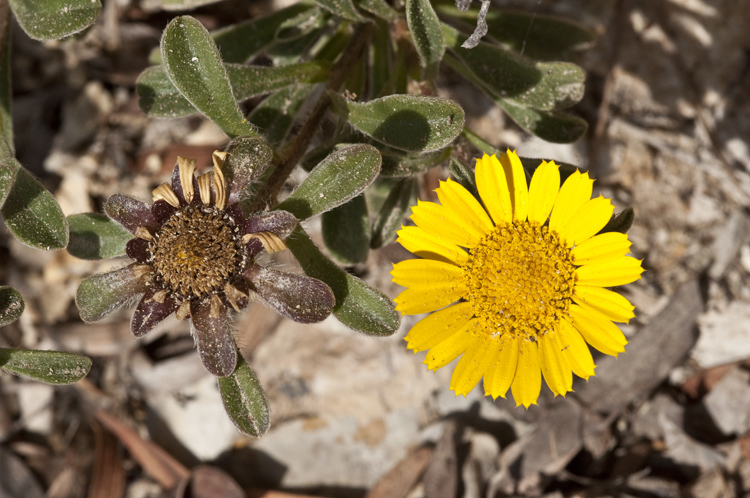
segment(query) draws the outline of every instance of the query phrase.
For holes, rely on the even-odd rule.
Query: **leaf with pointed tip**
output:
[[[380,153],[374,147],[364,144],[354,144],[333,152],[317,166],[295,191],[276,208],[292,212],[298,219],[303,220],[332,209],[348,201],[362,192],[377,176],[380,171],[381,163]]]
[[[83,280],[77,289],[75,301],[83,321],[88,323],[100,320],[122,307],[134,302],[146,292],[147,286],[136,273],[134,264],[129,266],[108,272],[94,275]]]
[[[61,385],[73,383],[86,376],[92,364],[91,359],[85,356],[68,352],[37,350],[0,349],[0,370],[4,370],[14,374],[48,384]]]
[[[443,24],[443,31],[447,43],[458,62],[450,64],[456,71],[468,78],[481,81],[482,86],[494,97],[508,100],[517,105],[544,111],[558,110],[571,107],[583,98],[586,73],[582,68],[574,64],[566,62],[535,62],[524,57],[482,41],[472,49],[461,48],[461,38],[458,31],[451,27]]]
[[[291,128],[298,111],[313,89],[313,85],[292,85],[269,96],[254,108],[248,116],[249,121],[258,128],[267,142],[273,146],[278,146],[286,136]]]
[[[634,209],[631,207],[627,207],[622,212],[613,215],[611,219],[599,233],[616,232],[626,234],[632,226],[634,219]]]
[[[360,8],[383,19],[384,20],[390,22],[397,20],[399,16],[398,12],[391,7],[385,0],[355,0],[355,5]]]
[[[478,199],[480,198],[476,184],[474,171],[457,158],[452,157],[449,163],[449,169],[453,178],[471,193],[474,197]]]
[[[331,255],[335,260],[344,265],[352,265],[366,261],[369,252],[370,240],[370,232],[368,211],[364,196],[360,194],[344,204],[324,213],[321,218],[323,240]]]
[[[452,100],[435,97],[408,95],[393,95],[362,103],[347,101],[336,93],[330,92],[335,111],[357,129],[376,140],[388,146],[403,150],[417,152],[427,152],[440,149],[451,143],[461,132],[464,122],[464,110]]]
[[[416,50],[419,56],[421,66],[425,68],[424,79],[431,80],[435,78],[446,47],[445,41],[438,18],[429,0],[405,0],[405,6],[407,23]]]
[[[337,299],[333,313],[343,324],[354,330],[373,336],[389,336],[397,331],[400,323],[400,313],[396,311],[394,302],[379,291],[340,268],[323,254],[312,241],[303,229],[297,227],[294,232],[286,241],[288,246],[307,274],[328,284]]]
[[[0,327],[7,325],[18,319],[23,312],[25,307],[24,301],[20,293],[16,290],[7,286],[0,286]]]
[[[267,431],[270,424],[270,412],[269,403],[261,385],[251,368],[238,351],[238,356],[237,368],[230,376],[218,378],[219,389],[225,409],[230,419],[241,432],[252,437],[260,437]]]
[[[67,249],[70,254],[81,259],[92,260],[104,259],[125,255],[125,244],[134,237],[126,228],[104,215],[92,213],[69,215],[68,220],[70,231],[70,239]]]
[[[371,241],[371,248],[374,249],[380,248],[396,239],[397,233],[408,213],[415,197],[416,181],[413,177],[406,178],[397,180],[393,185],[388,196],[384,202],[373,225]]]
[[[351,0],[315,0],[315,3],[319,6],[337,16],[353,22],[359,23],[369,21],[362,16],[356,8]]]
[[[8,0],[19,24],[30,37],[39,40],[49,40],[60,39],[83,30],[93,24],[101,9],[101,4],[99,0]]]
[[[180,16],[171,21],[164,30],[161,41],[161,52],[165,70],[173,84],[192,105],[221,127],[223,131],[231,137],[257,134],[245,119],[234,97],[228,76],[215,43],[201,23],[189,16]]]
[[[571,143],[581,138],[586,132],[588,125],[586,121],[570,113],[559,111],[541,111],[525,108],[500,100],[496,100],[497,104],[522,128],[544,140],[554,143]]]
[[[330,73],[330,64],[321,62],[308,62],[281,67],[250,66],[235,64],[224,64],[232,89],[234,98],[239,101],[302,83],[314,83],[325,81]],[[144,113],[154,117],[174,118],[189,115],[198,111],[180,92],[170,80],[163,66],[156,66],[145,69],[136,82],[136,90],[139,96],[139,104]]]

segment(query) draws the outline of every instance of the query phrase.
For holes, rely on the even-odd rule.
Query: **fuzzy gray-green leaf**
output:
[[[322,214],[322,233],[325,244],[333,258],[343,265],[352,265],[366,261],[368,255],[370,243],[370,231],[367,204],[363,195],[359,195],[344,204]]]
[[[392,187],[388,196],[384,202],[373,225],[371,240],[371,248],[376,249],[381,247],[391,242],[396,239],[397,233],[408,213],[413,202],[414,195],[416,188],[416,180],[412,177],[408,177],[397,181]]]
[[[174,85],[192,105],[221,127],[223,131],[231,137],[247,135],[257,135],[244,117],[233,95],[231,85],[216,45],[206,29],[195,19],[189,16],[181,16],[171,21],[165,29],[161,41],[161,52],[166,72]]]
[[[446,162],[454,152],[453,147],[447,147],[443,149],[425,153],[410,153],[397,150],[378,144],[378,148],[381,152],[383,160],[381,171],[381,176],[394,178],[411,176],[423,173]]]
[[[60,207],[52,195],[28,172],[13,159],[7,164],[6,157],[0,157],[0,166],[8,166],[15,171],[15,179],[3,205],[0,210],[11,233],[21,242],[30,246],[46,250],[62,249],[67,245],[69,234],[67,221]]]
[[[424,79],[430,80],[436,77],[439,66],[445,51],[445,41],[438,18],[429,0],[405,0],[405,6],[407,23],[421,64],[425,69]]]
[[[298,110],[313,90],[313,85],[295,85],[280,90],[269,96],[254,108],[248,116],[249,121],[256,126],[268,143],[273,146],[278,146],[286,136],[291,128]]]
[[[100,320],[120,308],[133,302],[143,294],[147,289],[146,283],[136,274],[136,264],[105,273],[97,274],[83,280],[78,287],[76,294],[76,302],[83,322],[92,322]]]
[[[105,259],[124,255],[127,242],[133,238],[132,234],[121,225],[104,215],[93,213],[86,213],[68,216],[68,220],[70,231],[70,239],[67,249],[70,254],[81,259],[92,260]]]
[[[364,144],[355,144],[336,151],[323,160],[288,198],[276,208],[288,211],[295,215],[298,219],[303,220],[334,208],[348,201],[363,191],[377,176],[380,170],[381,162],[381,155],[374,147]]]
[[[93,23],[101,9],[101,4],[99,0],[9,0],[11,8],[24,31],[31,37],[38,40],[48,40],[59,39],[81,31]]]
[[[435,97],[408,95],[393,95],[362,103],[347,101],[338,94],[330,93],[336,111],[348,120],[351,125],[372,138],[388,146],[403,150],[415,152],[427,152],[440,149],[451,143],[461,132],[464,122],[464,110],[452,100]]]
[[[566,62],[535,62],[521,56],[485,42],[481,42],[472,49],[460,48],[461,38],[458,31],[447,25],[442,26],[448,44],[457,58],[461,62],[461,66],[453,65],[454,70],[468,77],[467,72],[480,81],[488,92],[495,97],[509,100],[518,105],[539,110],[558,110],[568,108],[580,101],[584,94],[585,71],[577,65]]]
[[[261,437],[267,430],[270,424],[270,410],[268,400],[256,376],[241,354],[237,353],[238,360],[236,369],[231,375],[218,378],[219,389],[225,409],[230,419],[241,432],[252,437]]]
[[[25,305],[24,301],[20,293],[16,290],[7,286],[0,286],[0,327],[7,325],[18,319],[23,312]]]
[[[333,312],[334,316],[345,325],[364,334],[378,336],[390,336],[398,329],[400,322],[400,313],[395,310],[395,305],[391,299],[358,278],[341,269],[323,254],[301,228],[297,227],[292,235],[286,239],[286,243],[307,274],[328,284],[337,299]]]
[[[360,23],[368,20],[362,16],[356,8],[351,0],[315,0],[315,3],[319,6],[335,15],[350,21]]]
[[[159,0],[159,4],[161,5],[161,8],[167,11],[184,10],[193,9],[201,6],[219,2],[220,0]]]
[[[519,126],[546,141],[554,143],[571,143],[582,137],[588,128],[587,122],[581,118],[569,113],[558,111],[540,111],[521,107],[498,99],[497,103]]]
[[[383,19],[383,20],[391,22],[399,18],[399,13],[384,0],[355,0],[355,5],[360,8]]]
[[[78,381],[88,373],[92,364],[91,359],[85,356],[73,353],[56,351],[40,350],[0,349],[0,370],[4,370],[14,374],[48,384],[59,385],[69,384]]]
[[[9,144],[13,144],[12,116],[11,111],[11,100],[12,96],[10,66],[11,17],[10,10],[7,2],[0,2],[0,140],[4,140]],[[0,207],[2,204],[2,195],[0,190]]]

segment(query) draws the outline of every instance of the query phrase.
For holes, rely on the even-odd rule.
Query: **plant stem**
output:
[[[362,53],[369,39],[372,24],[366,23],[358,26],[348,46],[332,69],[330,78],[314,107],[295,139],[281,153],[281,159],[279,164],[267,182],[257,195],[256,200],[251,207],[251,210],[257,210],[268,204],[272,205],[276,204],[276,196],[292,172],[294,168],[307,150],[317,130],[331,103],[329,91],[338,92],[344,83],[350,70]]]

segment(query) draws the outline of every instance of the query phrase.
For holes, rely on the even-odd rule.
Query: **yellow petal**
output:
[[[449,242],[438,236],[432,234],[416,226],[407,226],[399,230],[397,242],[409,251],[420,257],[452,263],[458,266],[461,266],[467,263],[469,257],[466,251],[462,249],[456,244]]]
[[[495,156],[489,156],[485,154],[482,159],[477,159],[475,174],[475,178],[477,185],[477,189],[484,204],[496,225],[512,222],[513,216],[513,210],[508,185],[503,167]]]
[[[611,219],[614,208],[609,199],[600,196],[584,203],[571,217],[565,225],[559,227],[558,232],[563,240],[567,242],[568,247],[582,243],[597,234],[607,223]]]
[[[471,320],[463,327],[432,348],[427,354],[424,362],[430,370],[436,370],[445,366],[467,350],[476,339],[476,332],[475,328],[477,320]]]
[[[461,328],[470,320],[473,315],[473,306],[467,302],[463,302],[442,309],[431,314],[424,318],[414,325],[405,338],[407,342],[407,348],[417,352],[426,350],[431,348],[443,341],[448,337]]]
[[[449,242],[465,247],[475,247],[479,242],[482,237],[465,228],[461,217],[449,209],[436,203],[419,201],[417,206],[413,206],[411,218],[415,224],[430,233],[437,236],[442,237]]]
[[[580,333],[587,343],[596,349],[605,354],[611,355],[616,357],[619,353],[624,352],[627,341],[622,333],[614,323],[596,310],[585,305],[575,304],[570,306],[569,310],[574,326]]]
[[[412,315],[430,312],[438,310],[459,300],[467,294],[467,290],[463,284],[457,286],[451,285],[413,288],[402,291],[394,300],[397,303],[396,310],[406,315]]]
[[[493,358],[490,359],[490,369],[484,378],[484,383],[485,395],[492,396],[495,400],[498,396],[505,398],[508,390],[515,376],[518,359],[518,341],[517,336],[507,333],[495,339],[494,338],[496,351]]]
[[[558,329],[559,336],[558,338],[563,351],[567,356],[568,362],[573,372],[578,376],[587,380],[591,376],[595,375],[595,365],[589,348],[581,335],[568,320],[564,319],[560,321]]]
[[[605,288],[599,287],[576,285],[574,288],[574,301],[579,304],[584,304],[596,309],[613,321],[628,323],[630,319],[635,316],[633,312],[634,307],[626,298],[615,292]]]
[[[567,223],[571,216],[586,202],[591,198],[593,187],[593,180],[589,179],[588,173],[581,174],[577,169],[573,174],[571,174],[563,184],[559,192],[550,216],[550,222],[549,226],[550,230],[558,231],[561,226]]]
[[[503,167],[508,185],[512,206],[513,204],[513,221],[523,221],[527,219],[528,209],[528,186],[525,173],[522,164],[515,151],[508,149],[506,154],[502,154],[499,160]]]
[[[460,184],[450,179],[440,183],[440,187],[436,191],[439,200],[442,205],[450,210],[462,220],[465,228],[479,238],[483,237],[488,231],[492,230],[494,226],[487,213],[476,198]]]
[[[548,331],[547,333],[538,337],[540,363],[543,376],[545,381],[554,394],[564,396],[567,392],[572,390],[572,372],[566,356],[563,352],[559,342],[558,332],[554,331]]]
[[[460,267],[450,263],[427,259],[410,259],[394,264],[391,274],[393,277],[393,282],[408,288],[418,288],[451,285],[459,285],[463,280],[464,274],[464,270]]]
[[[587,263],[599,263],[625,256],[628,252],[631,244],[626,234],[615,232],[602,233],[582,242],[572,249],[571,254],[575,264],[580,265]]]
[[[466,396],[478,383],[488,370],[489,362],[493,356],[492,342],[486,333],[479,333],[474,343],[468,348],[459,361],[452,375],[450,387],[456,394]]]
[[[535,171],[530,184],[529,195],[528,220],[536,222],[541,225],[544,224],[549,216],[560,189],[560,180],[559,167],[552,161],[550,162],[542,161],[541,165]]]
[[[511,391],[518,407],[522,405],[527,408],[532,404],[536,404],[541,388],[541,373],[537,343],[523,336],[518,338],[519,344],[518,366],[517,364],[515,377],[511,385]]]
[[[605,287],[610,287],[627,284],[639,279],[643,269],[641,265],[641,261],[631,257],[624,257],[600,263],[583,265],[575,270],[577,278],[577,284],[582,285]]]

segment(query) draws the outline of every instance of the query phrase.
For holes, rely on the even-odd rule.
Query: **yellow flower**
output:
[[[572,390],[572,373],[588,380],[595,368],[587,343],[603,353],[617,356],[628,342],[614,322],[629,322],[634,308],[626,298],[604,287],[623,285],[637,280],[642,272],[641,261],[627,255],[630,245],[626,234],[613,232],[597,234],[610,219],[614,209],[609,200],[600,196],[591,200],[593,180],[576,170],[560,187],[559,166],[552,162],[541,162],[528,186],[524,171],[517,154],[510,150],[499,158],[486,155],[476,163],[475,177],[481,203],[461,185],[448,179],[436,190],[440,204],[419,201],[411,217],[417,226],[401,227],[398,242],[420,258],[394,264],[393,281],[407,288],[395,299],[402,314],[434,312],[416,324],[406,336],[409,350],[428,352],[425,362],[432,371],[442,367],[462,355],[452,375],[450,389],[464,396],[484,377],[485,395],[505,397],[509,387],[518,406],[535,404],[540,391],[542,375],[554,395],[563,395]]]

